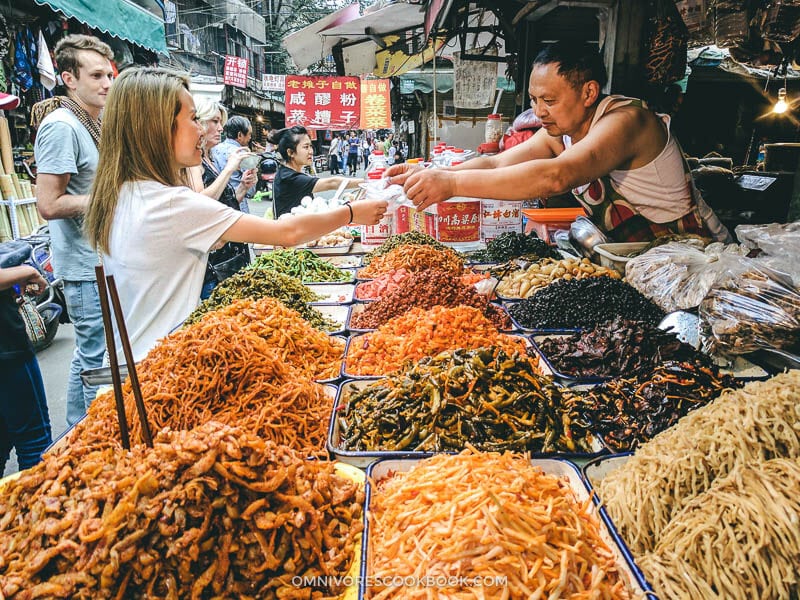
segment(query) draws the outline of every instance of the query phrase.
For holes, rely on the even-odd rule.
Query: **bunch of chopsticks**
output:
[[[130,440],[122,390],[122,381],[114,337],[109,296],[110,298],[127,366],[128,375],[130,379],[136,407],[142,430],[142,436],[146,445],[152,448],[153,444],[135,365],[130,342],[118,294],[113,275],[106,276],[102,265],[97,265],[95,269],[99,292],[108,354],[110,363],[115,402],[120,429],[123,448],[130,449]]]

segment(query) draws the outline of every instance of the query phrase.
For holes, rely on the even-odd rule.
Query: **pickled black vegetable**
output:
[[[527,234],[516,232],[506,232],[486,244],[486,248],[468,254],[468,259],[475,263],[505,262],[513,258],[524,257],[533,259],[550,258],[562,259],[558,251],[539,238],[534,232]]]
[[[576,280],[559,279],[539,290],[530,297],[509,308],[510,314],[522,327],[536,329],[561,328],[571,328],[578,329],[591,328],[601,323],[622,316],[628,319],[656,326],[663,318],[665,313],[650,300],[626,283],[606,276]]]
[[[472,350],[457,350],[426,359],[351,395],[338,417],[341,434],[340,448],[358,451],[446,451],[463,449],[468,443],[483,451],[593,452],[588,428],[576,426],[562,409],[561,393],[551,380],[538,375],[530,362],[520,355],[510,357],[497,347]]]
[[[690,411],[709,403],[727,389],[739,387],[739,383],[729,375],[720,375],[719,369],[702,361],[671,361],[637,377],[616,379],[582,392],[564,391],[565,408],[570,412],[572,422],[598,433],[609,448],[616,452],[632,450],[674,424]]]
[[[650,370],[669,360],[687,360],[711,363],[710,358],[679,340],[674,333],[664,331],[655,327],[619,317],[589,330],[565,336],[542,339],[537,342],[540,349],[556,370],[560,373],[574,377],[612,377],[622,375],[632,375],[644,370]],[[536,352],[531,348],[529,352],[532,356]]]

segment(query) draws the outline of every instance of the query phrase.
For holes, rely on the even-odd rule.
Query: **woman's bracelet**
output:
[[[354,218],[354,215],[352,207],[349,200],[343,204],[348,207],[349,211],[349,215],[350,219],[347,223],[352,223]]]

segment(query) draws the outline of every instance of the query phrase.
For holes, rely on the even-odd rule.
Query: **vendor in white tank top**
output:
[[[729,239],[729,233],[696,191],[676,140],[670,136],[667,119],[649,111],[641,101],[619,96],[603,97],[601,90],[607,80],[602,58],[597,52],[573,43],[558,42],[543,49],[534,61],[529,86],[531,105],[544,125],[530,139],[498,155],[478,158],[448,169],[423,169],[413,165],[398,165],[387,170],[392,182],[402,184],[409,198],[421,209],[454,196],[476,197],[515,200],[552,196],[572,191],[595,223],[616,241],[647,240],[670,233],[696,233],[722,241]]]

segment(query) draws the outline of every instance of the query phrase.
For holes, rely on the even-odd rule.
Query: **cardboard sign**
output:
[[[299,125],[311,130],[328,129],[339,130],[358,129],[361,115],[361,83],[358,77],[336,77],[287,75],[285,89],[286,123],[288,127]]]
[[[247,88],[247,79],[249,59],[241,57],[226,55],[224,59],[224,84],[242,88]]]

